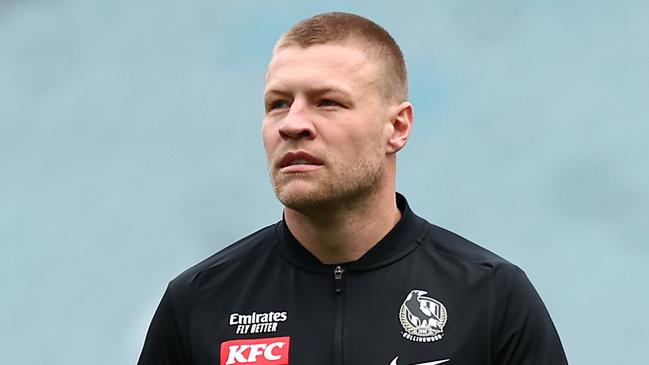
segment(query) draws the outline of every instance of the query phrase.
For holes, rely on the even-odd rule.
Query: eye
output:
[[[323,99],[319,101],[319,106],[326,107],[338,107],[342,106],[341,104],[333,100],[329,99]]]
[[[267,111],[272,111],[278,109],[286,108],[290,106],[287,100],[275,100],[268,103],[266,107]]]

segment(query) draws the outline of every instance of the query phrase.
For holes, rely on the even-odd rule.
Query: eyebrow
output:
[[[306,90],[306,95],[310,97],[323,95],[331,93],[336,94],[340,94],[344,97],[351,97],[351,93],[349,91],[336,87],[322,86],[324,87],[320,87],[310,88]],[[264,97],[271,95],[287,96],[291,96],[292,94],[280,88],[273,88],[264,91]]]

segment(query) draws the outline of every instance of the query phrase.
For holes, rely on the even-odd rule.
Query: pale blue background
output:
[[[275,39],[296,21],[320,11],[345,10],[368,16],[387,28],[400,43],[407,58],[416,113],[415,133],[400,157],[399,190],[406,194],[417,214],[480,243],[524,268],[545,300],[560,333],[571,364],[649,364],[649,236],[646,223],[649,216],[648,167],[649,4],[643,1],[467,1],[325,2],[317,6],[295,1],[164,1],[0,0],[0,364],[134,364],[151,317],[168,279],[227,244],[281,217],[281,209],[270,189],[260,134],[263,73]]]

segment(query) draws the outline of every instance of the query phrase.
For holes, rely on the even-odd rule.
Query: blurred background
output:
[[[383,25],[399,42],[406,57],[416,115],[414,135],[400,155],[398,189],[407,196],[415,212],[432,222],[462,235],[523,267],[544,299],[562,339],[571,364],[649,364],[649,238],[647,223],[649,215],[649,109],[647,100],[649,80],[649,3],[641,1],[331,1],[308,5],[292,1],[176,1],[0,0],[0,361],[4,364],[134,364],[137,360],[148,325],[167,282],[183,270],[239,238],[281,218],[281,208],[270,187],[260,133],[263,77],[274,41],[295,22],[316,13],[337,10],[359,13]]]

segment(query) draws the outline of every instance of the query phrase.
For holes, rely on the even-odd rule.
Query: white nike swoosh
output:
[[[411,365],[436,365],[444,363],[450,361],[450,359],[443,359],[445,360],[440,360],[429,362],[414,364]],[[390,364],[391,365],[397,365],[397,362],[398,356],[394,358]]]

